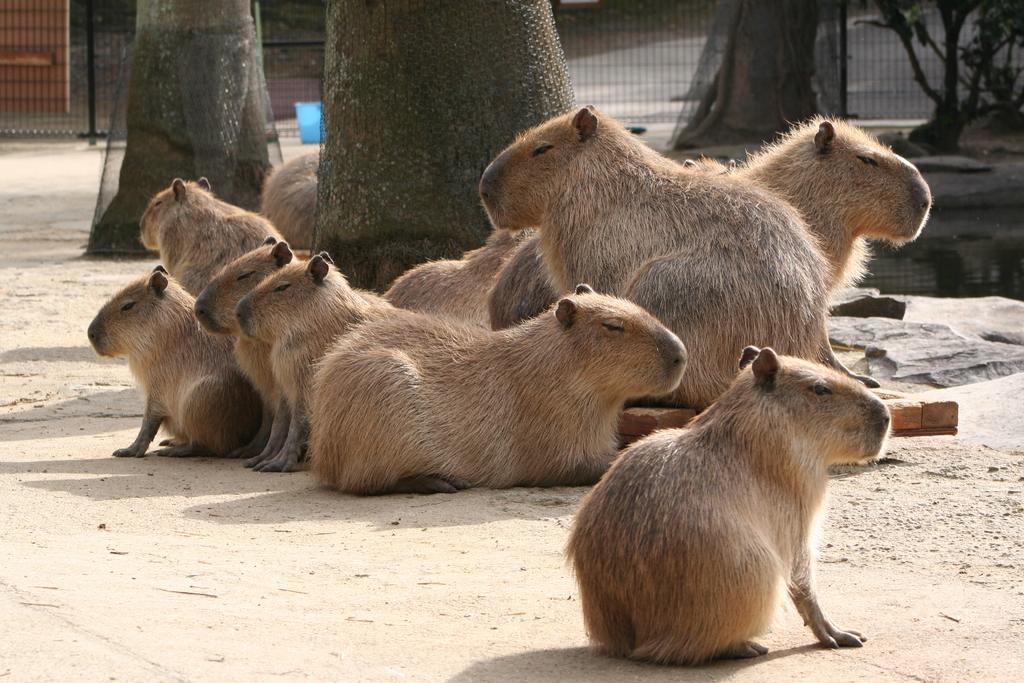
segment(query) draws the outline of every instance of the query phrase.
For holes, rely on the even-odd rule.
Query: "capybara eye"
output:
[[[253,275],[254,271],[249,271],[239,275],[237,278],[237,282],[245,279]]]
[[[123,311],[127,311],[131,309],[132,309],[135,304],[135,302],[133,301],[129,301],[122,305],[120,310]]]
[[[870,166],[878,167],[878,163],[875,159],[869,156],[865,155],[858,155],[857,158],[864,163]]]
[[[543,154],[553,148],[553,145],[549,144],[543,144],[535,149],[531,155],[535,157]]]
[[[833,392],[826,384],[818,382],[820,383],[815,383],[812,387],[812,389],[815,394],[820,396],[833,394]]]
[[[621,321],[615,320],[610,320],[606,321],[603,321],[602,324],[604,328],[610,331],[620,332],[624,331],[624,325]]]
[[[280,292],[285,290],[289,288],[291,283],[285,282],[277,286],[274,291],[276,292]]]

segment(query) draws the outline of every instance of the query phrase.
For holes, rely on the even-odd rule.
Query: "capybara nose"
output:
[[[662,351],[663,357],[668,367],[673,370],[678,370],[685,366],[687,359],[687,353],[685,347],[676,335],[666,329],[660,336],[658,343],[659,347]]]
[[[501,155],[491,162],[485,170],[481,177],[479,185],[479,193],[482,199],[488,202],[496,198],[498,183],[503,163]]]
[[[194,308],[194,312],[197,318],[204,319],[209,319],[209,312],[205,304],[205,302],[201,299],[196,301]]]
[[[90,325],[87,332],[87,336],[91,342],[95,342],[98,338],[98,332],[93,325]]]

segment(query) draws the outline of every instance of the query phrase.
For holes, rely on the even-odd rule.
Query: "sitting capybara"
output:
[[[530,236],[528,231],[512,232],[498,229],[493,232],[483,247],[467,252],[460,260],[440,260],[424,263],[411,269],[396,279],[383,297],[397,307],[446,317],[485,327],[489,327],[488,300],[489,292],[499,271],[515,250],[518,245]]]
[[[253,441],[232,455],[260,460],[268,458],[277,453],[284,441],[290,421],[287,405],[274,379],[270,360],[271,344],[242,335],[235,314],[235,308],[240,300],[269,275],[291,262],[293,255],[287,243],[268,235],[263,245],[239,257],[222,268],[196,300],[194,308],[196,317],[209,333],[234,336],[234,354],[239,366],[259,393],[264,406],[263,419],[260,431]]]
[[[193,296],[198,295],[223,266],[245,253],[259,246],[269,234],[280,240],[280,234],[265,218],[218,199],[214,196],[206,179],[202,178],[197,183],[175,179],[169,187],[157,193],[150,201],[140,221],[142,243],[148,248],[158,250],[161,259],[171,275]]]
[[[276,454],[268,453],[265,460],[247,462],[256,470],[266,472],[286,472],[295,470],[305,450],[308,431],[308,399],[314,366],[336,338],[363,322],[380,318],[396,310],[387,302],[372,293],[352,289],[345,278],[332,264],[325,252],[312,257],[307,263],[293,262],[277,270],[241,299],[236,307],[236,315],[242,333],[271,346],[270,360],[274,379],[288,404],[290,422],[285,441]]]
[[[685,429],[662,430],[627,448],[581,505],[567,549],[578,579],[586,628],[593,642],[608,654],[665,663],[694,664],[718,657],[755,657],[768,649],[750,640],[768,628],[784,585],[803,619],[821,643],[829,647],[859,647],[865,639],[857,632],[837,628],[818,606],[813,579],[814,539],[826,490],[829,465],[877,457],[885,443],[891,419],[885,405],[858,382],[827,367],[749,347],[744,352],[740,367],[748,364],[721,398]]]
[[[288,161],[272,172],[264,184],[261,196],[261,213],[272,223],[291,246],[300,249],[311,249],[315,221],[318,185],[319,152],[313,152]]]
[[[690,350],[689,365],[678,390],[666,400],[699,409],[707,406],[725,390],[736,373],[734,351],[749,342],[774,346],[786,354],[818,359],[828,344],[826,329],[827,296],[825,260],[796,210],[766,191],[736,179],[734,173],[695,172],[667,159],[636,139],[620,123],[589,108],[554,118],[528,131],[491,162],[480,181],[480,193],[494,226],[512,229],[539,227],[541,252],[553,285],[563,292],[577,281],[591,282],[597,291],[626,297],[652,313],[678,335]]]
[[[546,268],[540,248],[540,237],[530,230],[530,237],[518,245],[511,257],[507,259],[497,275],[487,299],[489,323],[493,330],[504,329],[539,315],[558,299],[560,292],[553,284]],[[698,160],[687,160],[682,167],[692,171],[722,174],[730,172],[730,168],[713,159],[703,157]]]
[[[686,364],[686,352],[680,340],[643,309],[627,301],[595,294],[584,284],[573,295],[562,299],[548,313],[514,328],[497,332],[411,312],[364,325],[339,340],[323,359],[314,380],[309,460],[317,479],[345,493],[448,492],[467,487],[590,485],[603,474],[617,451],[617,423],[625,399],[674,389]]]
[[[145,393],[146,401],[142,426],[136,439],[130,446],[113,452],[116,457],[143,457],[161,426],[170,433],[174,445],[155,451],[156,455],[173,456],[225,455],[245,444],[254,436],[260,426],[261,406],[259,397],[233,361],[231,340],[204,334],[193,315],[193,298],[159,266],[150,275],[132,282],[103,306],[88,328],[88,339],[100,356],[126,356],[132,373]]]

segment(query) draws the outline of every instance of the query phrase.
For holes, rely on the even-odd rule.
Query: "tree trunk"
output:
[[[549,0],[464,0],[444,3],[419,0],[334,0],[328,8],[324,90],[325,144],[320,170],[316,248],[328,250],[342,270],[356,286],[382,289],[411,266],[429,259],[452,257],[483,243],[491,229],[476,192],[479,177],[490,160],[522,130],[569,109],[574,102],[564,57],[556,32]]]
[[[206,176],[219,197],[249,209],[258,208],[261,183],[270,166],[267,147],[265,88],[248,0],[138,0],[133,60],[128,89],[126,145],[116,195],[93,226],[88,248],[88,253],[118,253],[143,251],[138,238],[138,221],[153,193],[168,186],[176,176],[188,179]]]
[[[792,122],[803,120],[817,112],[816,99],[812,85],[815,39],[818,21],[818,0],[742,0],[729,35],[725,56],[712,86],[705,94],[689,123],[674,135],[673,148],[680,149],[700,145],[726,144],[764,141],[787,129]]]
[[[922,143],[939,153],[949,153],[958,151],[960,138],[968,118],[961,106],[959,88],[960,44],[960,35],[966,15],[962,16],[956,12],[953,3],[945,2],[938,6],[943,26],[943,79],[941,93],[941,100],[937,103],[931,120],[912,130],[908,136],[909,140],[916,143]]]

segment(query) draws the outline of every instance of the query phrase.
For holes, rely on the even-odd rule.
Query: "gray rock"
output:
[[[992,342],[1024,345],[1024,302],[1001,297],[954,298],[939,298],[919,296],[901,296],[908,306],[904,320],[914,322],[946,324],[954,331],[962,335]]]
[[[1018,207],[1024,205],[1024,161],[998,165],[990,173],[976,174],[925,173],[925,178],[931,188],[936,208],[973,208]]]
[[[930,385],[936,387],[950,387],[988,380],[1024,371],[1024,346],[986,341],[957,333],[947,325],[874,318],[834,317],[829,322],[830,341],[836,345],[864,349],[870,374],[880,380],[889,379],[901,382]]]
[[[992,166],[968,157],[953,155],[936,155],[914,158],[913,164],[922,172],[969,173],[988,172],[993,170]]]
[[[932,400],[953,400],[959,404],[959,416],[958,439],[1001,450],[1024,452],[1024,411],[1020,410],[1020,397],[1024,392],[1024,374],[1019,373],[1010,376],[969,385],[925,392],[920,397]]]
[[[877,289],[865,288],[849,288],[839,293],[833,300],[830,310],[831,315],[836,316],[865,317],[877,317],[899,319],[903,319],[907,305],[903,297],[896,297],[881,295]]]

